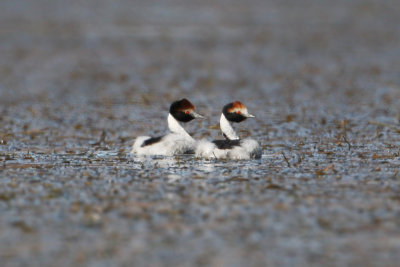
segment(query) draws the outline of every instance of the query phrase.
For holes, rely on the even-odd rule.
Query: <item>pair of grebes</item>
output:
[[[205,139],[197,141],[190,136],[185,130],[180,123],[185,123],[197,118],[202,118],[204,117],[195,112],[195,107],[188,99],[182,99],[171,103],[167,120],[170,133],[160,137],[140,136],[136,138],[131,153],[138,155],[157,155],[170,156],[182,154],[195,154],[195,156],[200,158],[237,159],[249,159],[261,157],[262,149],[257,141],[249,138],[241,139],[230,124],[234,122],[238,123],[255,116],[248,113],[246,106],[238,101],[233,102],[228,104],[223,107],[220,121],[220,128],[226,140],[215,140],[211,142]]]

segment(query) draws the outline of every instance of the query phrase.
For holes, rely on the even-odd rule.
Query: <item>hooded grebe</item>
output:
[[[197,157],[227,159],[244,159],[259,158],[261,157],[262,149],[256,140],[248,138],[244,139],[240,139],[231,125],[231,122],[239,123],[249,118],[253,118],[254,116],[248,113],[247,109],[239,100],[224,106],[222,112],[220,120],[220,127],[223,134],[226,139],[224,140],[215,140],[211,142],[204,140],[199,141],[195,152]]]
[[[187,153],[194,153],[196,142],[185,130],[180,124],[179,122],[188,122],[196,118],[202,118],[204,117],[196,113],[194,105],[188,99],[182,99],[172,103],[170,107],[169,114],[167,119],[168,127],[171,132],[163,136],[156,137],[142,136],[137,137],[132,148],[131,153],[138,155],[161,155],[168,156]]]

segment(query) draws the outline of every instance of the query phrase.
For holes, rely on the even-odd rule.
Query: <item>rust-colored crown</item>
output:
[[[190,101],[185,98],[181,99],[181,100],[176,102],[176,111],[180,111],[193,110],[195,109],[195,107]]]
[[[231,103],[230,107],[226,110],[229,112],[233,112],[239,109],[246,109],[245,105],[243,104],[239,101],[234,101],[236,102]]]

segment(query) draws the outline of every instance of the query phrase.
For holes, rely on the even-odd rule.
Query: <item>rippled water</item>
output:
[[[370,1],[307,1],[303,3],[280,1],[185,2],[121,1],[71,1],[67,3],[57,1],[2,1],[0,7],[0,90],[0,260],[2,266],[125,266],[138,265],[293,266],[328,265],[397,266],[400,261],[400,141],[399,18],[400,7],[396,1],[381,3]],[[241,100],[256,117],[235,126],[242,137],[251,136],[262,144],[264,150],[261,160],[242,161],[204,160],[190,156],[137,158],[128,154],[136,136],[145,134],[158,135],[165,132],[168,107],[171,102],[186,96],[207,119],[190,122],[185,127],[196,138],[221,138],[217,125],[222,106],[233,100]]]

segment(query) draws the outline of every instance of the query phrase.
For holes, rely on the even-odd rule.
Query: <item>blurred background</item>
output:
[[[396,0],[342,0],[334,1],[312,0],[201,0],[135,0],[68,0],[0,0],[0,150],[2,163],[0,189],[0,261],[9,266],[67,266],[79,264],[86,266],[109,266],[117,263],[131,266],[133,254],[140,265],[150,261],[153,265],[204,264],[235,266],[251,264],[255,266],[275,265],[298,266],[327,265],[397,266],[400,261],[399,183],[400,55],[400,2]],[[210,166],[188,160],[174,165],[142,165],[126,156],[135,137],[142,134],[157,135],[165,132],[167,111],[171,102],[184,97],[190,99],[208,120],[192,122],[185,126],[197,138],[221,138],[217,125],[221,107],[232,100],[241,100],[257,118],[238,127],[241,136],[252,136],[264,146],[264,155],[260,162],[223,164]]]
[[[249,96],[253,100],[259,97],[286,100],[299,94],[305,100],[332,95],[343,101],[363,101],[359,98],[374,98],[377,90],[399,89],[399,32],[398,28],[400,8],[398,1],[318,1],[314,0],[294,1],[223,0],[215,1],[123,1],[45,1],[3,0],[0,4],[0,22],[1,54],[0,77],[1,99],[7,102],[25,98],[35,100],[56,99],[88,101],[106,98],[117,102],[138,101],[144,95],[150,98],[154,95],[175,99],[180,95],[207,96],[229,99]]]

